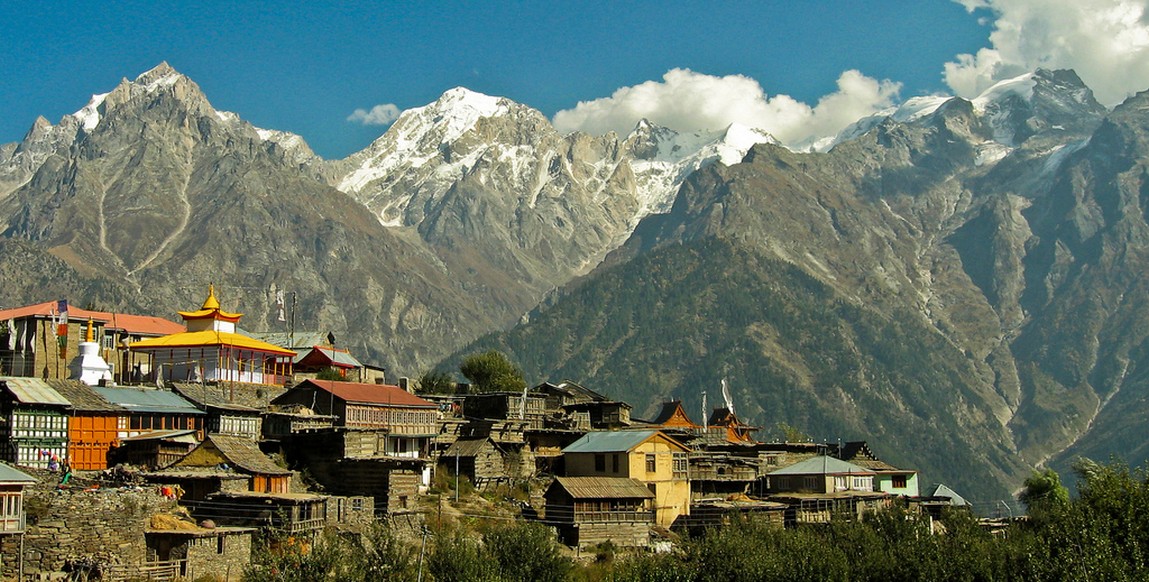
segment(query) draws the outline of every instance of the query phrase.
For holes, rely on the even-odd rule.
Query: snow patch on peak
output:
[[[902,122],[912,122],[928,116],[932,114],[945,103],[954,98],[951,96],[932,95],[915,97],[909,99],[894,110],[891,116],[895,121]]]
[[[1028,73],[1014,78],[1001,81],[987,89],[977,97],[972,100],[975,112],[982,114],[993,104],[999,102],[1008,95],[1015,94],[1027,101],[1031,101],[1037,82],[1034,73]]]
[[[752,146],[763,143],[778,143],[775,138],[763,130],[739,124],[733,123],[726,130],[722,138],[715,146],[721,163],[728,166],[741,162]]]
[[[100,109],[104,103],[108,93],[94,95],[86,106],[72,115],[80,123],[83,130],[89,132],[97,126],[101,118]]]

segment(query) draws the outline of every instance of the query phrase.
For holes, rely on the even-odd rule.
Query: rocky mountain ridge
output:
[[[733,145],[721,134],[688,136],[696,150],[686,151],[676,133],[644,123],[630,138],[559,135],[539,112],[519,104],[458,88],[426,107],[409,110],[370,148],[345,160],[323,161],[297,135],[254,127],[232,113],[215,110],[195,83],[165,63],[105,93],[94,95],[86,106],[54,125],[38,118],[23,141],[0,148],[0,215],[5,239],[31,241],[31,248],[56,256],[86,280],[78,287],[108,289],[107,295],[71,298],[169,314],[197,301],[198,288],[212,280],[250,315],[244,324],[253,330],[278,328],[270,299],[276,290],[294,291],[302,303],[301,325],[331,329],[370,359],[413,375],[464,341],[513,324],[546,293],[590,269],[624,239],[644,211],[667,204],[675,187],[695,168],[717,161],[733,163],[762,135],[742,133]],[[18,279],[3,300],[10,304],[42,300],[43,287],[21,285]],[[342,284],[339,270],[352,273],[371,269],[373,284]]]

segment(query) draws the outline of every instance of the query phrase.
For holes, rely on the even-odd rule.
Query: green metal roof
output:
[[[33,483],[37,481],[37,479],[10,466],[4,463],[0,462],[0,483],[9,483],[22,482]]]
[[[169,413],[201,415],[205,413],[200,410],[190,402],[174,392],[164,390],[144,388],[102,387],[96,386],[94,390],[111,403],[121,406],[131,412]]]
[[[768,475],[822,475],[845,474],[864,474],[873,475],[874,471],[829,456],[817,456],[769,473]]]
[[[629,451],[659,432],[652,430],[640,430],[638,431],[602,431],[590,432],[562,450],[563,454],[576,453],[591,453],[624,452]]]

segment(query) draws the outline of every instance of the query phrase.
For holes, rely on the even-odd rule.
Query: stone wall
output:
[[[26,580],[44,580],[62,578],[67,563],[80,561],[120,564],[143,564],[147,555],[144,531],[151,514],[171,511],[176,502],[160,495],[158,487],[131,489],[55,490],[44,485],[25,490],[25,507],[28,518],[26,531],[23,537],[23,569]],[[15,579],[20,567],[20,535],[0,536],[0,554],[3,558],[0,568],[0,579]]]

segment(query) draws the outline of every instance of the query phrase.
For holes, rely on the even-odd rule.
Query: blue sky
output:
[[[996,79],[1037,66],[1073,66],[1098,93],[1097,79],[1126,77],[1114,96],[1149,87],[1149,66],[1142,53],[1149,44],[1143,1],[1093,0],[1064,4],[1065,10],[1034,9],[1039,0],[804,1],[712,2],[334,2],[278,3],[199,1],[195,3],[125,2],[4,2],[0,8],[0,143],[18,141],[40,114],[53,123],[84,106],[92,94],[110,91],[122,77],[133,78],[164,60],[199,84],[217,109],[232,111],[259,127],[297,132],[324,158],[340,158],[364,147],[387,128],[348,118],[358,109],[424,106],[455,85],[506,97],[541,110],[565,130],[623,128],[638,111],[670,126],[725,123],[721,114],[684,114],[683,108],[724,111],[761,126],[775,123],[768,116],[790,119],[790,125],[837,127],[842,119],[925,93],[974,93]],[[1106,27],[1082,21],[1081,10],[1094,9],[1108,7]],[[1114,53],[1130,59],[1121,74],[1103,71],[1089,79],[1084,70],[1123,65]]]

